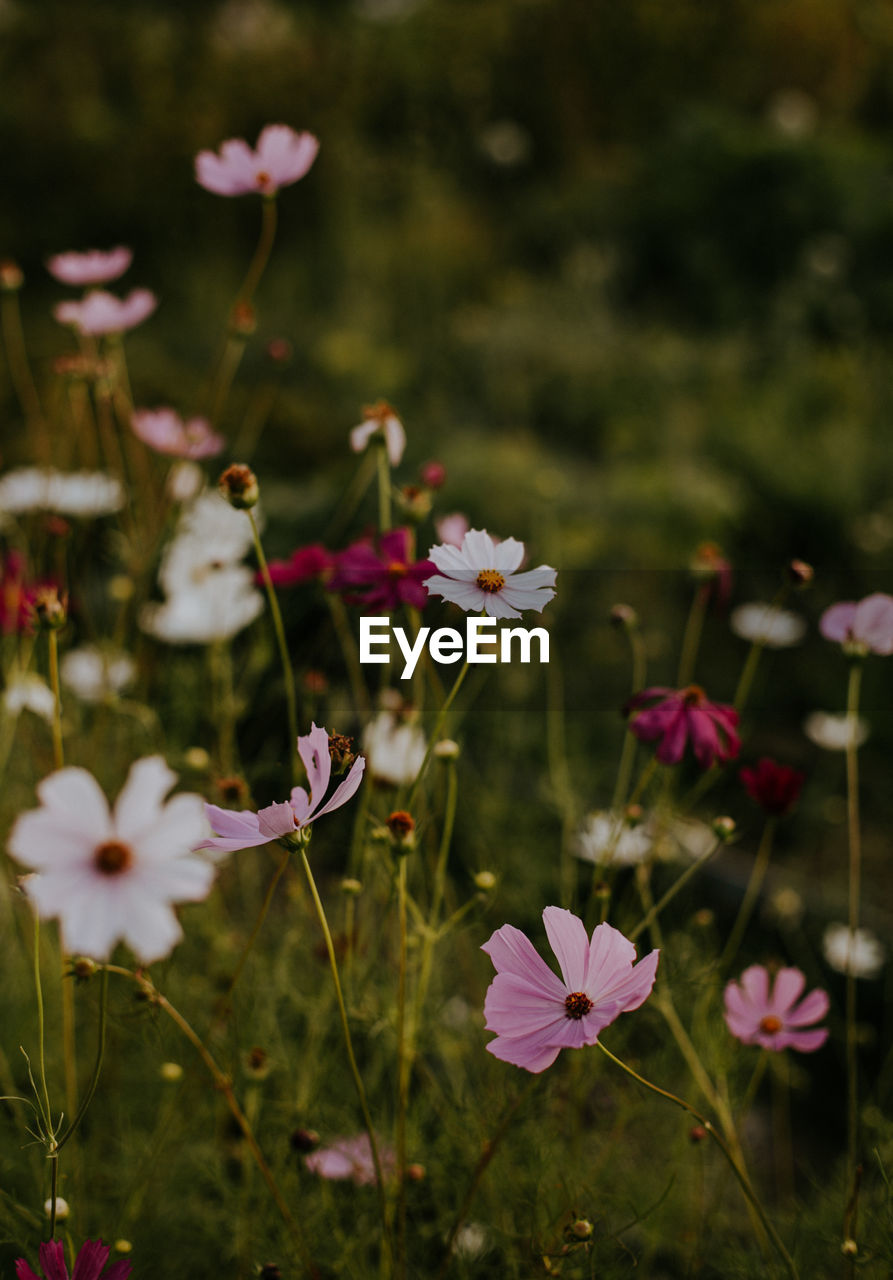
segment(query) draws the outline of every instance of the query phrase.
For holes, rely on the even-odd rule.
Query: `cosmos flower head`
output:
[[[387,457],[392,468],[398,466],[402,458],[406,443],[406,433],[401,421],[392,407],[386,401],[380,401],[375,404],[364,408],[364,420],[350,431],[350,448],[356,453],[362,453],[373,439],[380,438],[384,440]]]
[[[649,996],[655,979],[659,953],[654,951],[636,963],[636,947],[609,923],[598,924],[589,940],[583,921],[567,910],[552,906],[542,912],[547,935],[561,971],[560,980],[521,931],[507,924],[495,932],[483,947],[498,971],[487,992],[484,1009],[487,1029],[498,1034],[485,1048],[496,1057],[537,1074],[553,1063],[562,1049],[595,1044],[601,1032],[621,1014],[638,1008]]]
[[[280,188],[293,184],[305,176],[315,159],[319,148],[318,139],[308,132],[297,132],[283,123],[265,126],[259,135],[256,147],[252,150],[244,139],[229,139],[222,144],[218,153],[208,150],[199,152],[194,163],[197,183],[212,193],[227,196],[257,193],[267,197],[274,196]]]
[[[156,452],[184,459],[197,460],[218,456],[225,447],[225,439],[213,430],[210,423],[204,418],[196,417],[184,420],[173,409],[165,407],[153,410],[144,409],[135,411],[131,418],[131,426],[136,436]]]
[[[346,603],[361,605],[366,612],[394,611],[404,604],[419,609],[424,608],[429,593],[423,583],[435,569],[434,563],[426,559],[415,561],[411,559],[411,533],[407,527],[391,529],[375,538],[361,539],[336,556],[334,572],[328,582],[329,589],[341,593]]]
[[[494,618],[519,618],[523,609],[531,609],[540,612],[555,595],[556,570],[543,565],[522,573],[516,572],[524,557],[524,544],[511,537],[497,544],[486,531],[472,529],[466,533],[459,548],[445,544],[432,547],[427,555],[440,572],[424,581],[429,592],[457,604],[466,611],[482,611]]]
[[[847,750],[851,743],[858,748],[866,743],[870,730],[868,723],[863,717],[820,711],[814,711],[807,716],[803,724],[804,734],[818,746],[826,750]]]
[[[376,1184],[376,1174],[369,1136],[365,1132],[353,1136],[336,1138],[329,1146],[322,1146],[305,1157],[305,1165],[312,1173],[329,1180],[350,1181],[359,1186],[371,1186]],[[388,1179],[393,1176],[397,1164],[393,1150],[376,1139],[383,1175]]]
[[[363,735],[363,746],[368,762],[371,777],[377,782],[396,787],[411,785],[415,780],[426,755],[426,738],[420,727],[410,719],[404,718],[387,709],[382,709],[366,728]]]
[[[111,1249],[99,1240],[93,1241],[87,1240],[78,1252],[71,1280],[107,1280],[126,1280],[132,1269],[132,1263],[127,1259],[118,1260],[104,1271]],[[66,1265],[64,1243],[59,1239],[40,1244],[38,1253],[39,1263],[44,1280],[69,1280],[69,1273]],[[41,1280],[23,1257],[16,1261],[16,1280]]]
[[[271,560],[268,566],[271,579],[274,585],[280,587],[289,587],[311,581],[328,582],[332,575],[336,561],[335,553],[329,552],[321,543],[314,543],[305,547],[297,548],[287,560]]]
[[[829,1035],[827,1028],[814,1028],[813,1024],[825,1017],[829,1008],[829,994],[817,988],[801,999],[806,983],[805,975],[798,968],[781,968],[772,981],[765,966],[753,965],[746,969],[739,980],[729,982],[724,991],[725,1021],[731,1033],[744,1043],[775,1051],[792,1048],[802,1052],[811,1052],[822,1046]]]
[[[107,251],[93,249],[82,252],[66,252],[55,255],[46,262],[47,270],[58,282],[77,287],[88,287],[111,282],[125,273],[131,264],[133,256],[132,250],[122,245]]]
[[[854,657],[863,656],[870,653],[886,656],[893,654],[893,597],[882,593],[875,593],[858,602],[841,602],[832,606],[823,613],[819,624],[821,633],[826,639],[840,643],[847,654]]]
[[[653,841],[646,824],[630,825],[624,814],[607,811],[589,813],[577,838],[577,857],[592,863],[625,866],[638,865],[647,859],[652,849]]]
[[[806,774],[791,767],[779,764],[768,757],[762,757],[755,766],[744,767],[740,771],[739,776],[750,797],[763,808],[766,813],[773,816],[782,816],[790,812],[799,797]]]
[[[309,734],[298,738],[298,752],[307,773],[309,792],[300,786],[292,789],[289,800],[272,804],[256,812],[249,810],[235,811],[208,804],[204,808],[215,835],[195,847],[209,849],[221,854],[256,846],[276,840],[297,838],[321,817],[344,805],[355,793],[361,784],[365,763],[362,755],[355,760],[346,776],[326,802],[325,797],[333,771],[327,730],[313,724]]]
[[[65,951],[107,961],[115,945],[123,940],[144,965],[166,956],[183,935],[173,909],[173,903],[201,901],[208,895],[214,875],[213,866],[192,852],[207,831],[203,802],[198,795],[180,794],[164,802],[177,777],[159,755],[136,761],[112,811],[95,778],[83,768],[67,767],[52,773],[37,786],[41,807],[19,816],[10,834],[8,848],[14,858],[37,873],[26,878],[25,890],[41,918],[59,918]]]
[[[54,317],[59,323],[71,326],[79,333],[86,336],[100,336],[125,332],[139,325],[157,309],[158,301],[156,295],[146,288],[132,290],[124,300],[104,290],[93,290],[80,301],[68,301],[57,304],[53,310]]]
[[[737,606],[730,615],[730,626],[733,633],[745,640],[769,649],[780,649],[794,646],[802,640],[806,632],[806,621],[801,615],[770,604],[752,602]]]
[[[738,714],[733,706],[711,702],[699,686],[692,685],[680,690],[663,687],[654,687],[644,690],[629,700],[624,708],[625,714],[630,715],[629,730],[642,741],[660,740],[655,757],[662,763],[671,765],[680,762],[689,743],[699,767],[705,770],[717,762],[724,763],[737,757],[740,744],[737,732]]]
[[[854,933],[843,923],[831,923],[825,930],[822,942],[823,953],[826,961],[832,969],[842,974],[852,973],[855,978],[873,979],[880,973],[885,961],[885,948],[876,935],[866,928],[857,928]]]
[[[244,565],[223,564],[219,566],[208,566],[191,583],[175,590],[162,602],[150,602],[143,606],[139,617],[141,629],[165,643],[205,645],[232,638],[251,624],[264,609],[264,597],[255,589],[253,572]]]
[[[0,512],[12,515],[19,515],[42,511],[73,517],[96,517],[114,513],[123,507],[126,500],[123,486],[117,478],[104,472],[90,471],[63,472],[51,467],[23,467],[7,471],[0,479]]]
[[[131,656],[123,650],[103,649],[91,643],[65,652],[60,665],[60,673],[63,683],[74,692],[81,701],[90,704],[99,704],[114,698],[135,680],[137,672],[136,664]]]

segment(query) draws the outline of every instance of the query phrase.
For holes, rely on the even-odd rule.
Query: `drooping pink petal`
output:
[[[328,734],[324,728],[319,728],[313,723],[309,734],[298,738],[298,752],[308,776],[312,806],[311,815],[322,802],[328,787],[331,771],[331,760],[328,743]]]
[[[525,1069],[532,1073],[539,1074],[554,1062],[561,1050],[562,1046],[549,1043],[547,1031],[512,1038],[498,1037],[485,1045],[486,1050],[498,1059]]]
[[[499,973],[493,979],[486,993],[484,1011],[486,1028],[508,1038],[520,1036],[549,1027],[555,1032],[567,1021],[563,992],[560,998],[545,995],[540,989],[532,986],[527,979],[508,973]]]
[[[314,820],[344,805],[356,792],[361,784],[366,762],[364,756],[359,756],[354,762],[348,774],[337,787],[328,801],[318,810],[313,814]]]

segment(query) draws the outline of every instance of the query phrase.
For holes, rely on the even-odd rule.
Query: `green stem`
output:
[[[61,692],[60,688],[57,632],[51,629],[47,632],[50,685],[54,700],[52,730],[54,769],[59,770],[64,766],[64,759],[61,707]]]
[[[860,916],[861,876],[861,841],[859,799],[858,748],[855,731],[858,715],[862,668],[860,661],[855,660],[850,667],[847,697],[847,717],[850,728],[846,751],[847,815],[849,859],[848,891],[849,901],[848,921],[849,933],[846,984],[847,1127],[849,1167],[855,1168],[857,1161],[858,1122],[858,1083],[857,1010],[856,976],[851,954],[854,947]]]
[[[247,513],[250,520],[256,554],[267,596],[273,621],[283,672],[290,740],[289,755],[291,762],[292,781],[296,784],[298,780],[298,762],[297,749],[298,727],[296,697],[294,676],[288,650],[283,620],[253,511],[248,508]]]
[[[375,440],[378,487],[379,527],[381,533],[387,532],[392,526],[391,484],[390,467],[385,439],[381,437]]]
[[[629,940],[633,941],[653,923],[669,903],[685,885],[714,855],[722,842],[717,839],[713,845],[686,869],[668,889],[658,901],[648,909],[647,913],[637,926],[628,935]]]
[[[45,1059],[45,1018],[40,966],[40,920],[35,912],[34,923],[34,976],[37,1008],[38,1030],[38,1065],[43,1097],[43,1115],[45,1128],[48,1135],[52,1136],[52,1115],[46,1078]]]
[[[332,975],[346,1049],[350,1067],[370,1145],[370,1150],[376,1177],[376,1183],[383,1234],[382,1245],[382,1256],[392,1257],[387,1201],[382,1166],[364,1085],[354,1051],[333,941],[326,915],[304,847],[301,847],[301,858],[319,923],[322,930]]]
[[[765,644],[758,640],[752,643],[739,679],[733,700],[733,705],[740,714],[749,694]],[[778,609],[787,596],[791,585],[786,583],[779,590],[766,611]]]
[[[268,262],[275,238],[277,222],[277,206],[275,196],[263,196],[261,230],[255,252],[237,297],[237,303],[250,303]]]
[[[629,789],[637,744],[636,736],[628,728],[625,734],[617,778],[611,804],[612,811],[619,813]],[[646,672],[646,656],[643,641],[637,631],[627,629],[630,643],[633,662],[632,681],[633,695],[644,687]]]
[[[798,1280],[798,1274],[794,1262],[773,1226],[768,1219],[747,1175],[734,1157],[731,1150],[710,1121],[688,1102],[650,1082],[617,1057],[599,1040],[597,1045],[604,1055],[644,1087],[673,1103],[696,1119],[716,1144],[726,1160],[745,1196],[782,1259],[792,1280]]]
[[[107,1024],[108,990],[108,970],[102,969],[101,976],[97,1053],[92,1075],[86,1092],[72,1122],[57,1144],[56,1153],[60,1151],[74,1134],[82,1120],[96,1092],[104,1058]]]
[[[677,687],[682,688],[690,684],[693,675],[711,588],[711,583],[704,583],[695,590],[685,629],[677,676]]]
[[[759,897],[768,867],[771,855],[773,839],[777,820],[770,816],[765,824],[751,873],[739,911],[718,963],[718,971],[720,975],[726,974],[736,956],[754,908]]]
[[[438,713],[433,730],[429,738],[424,757],[415,780],[410,790],[406,807],[411,811],[421,783],[433,753],[434,748],[439,740],[449,710],[469,670],[469,664],[466,660]]]
[[[396,1261],[399,1275],[406,1278],[406,1126],[410,1083],[411,1047],[407,1041],[407,961],[406,856],[398,854],[399,860],[397,883],[399,934],[399,962],[397,1004],[397,1061],[398,1087],[396,1137],[398,1181]]]
[[[35,441],[38,461],[49,464],[52,456],[52,448],[39,397],[27,357],[27,351],[22,326],[17,291],[4,290],[0,299],[0,319],[11,379],[26,421]]]
[[[291,851],[287,846],[283,846],[283,855],[271,880],[249,937],[242,951],[234,972],[227,989],[223,1005],[228,1005],[249,956],[257,939],[274,896],[276,888],[286,869],[290,858]]]

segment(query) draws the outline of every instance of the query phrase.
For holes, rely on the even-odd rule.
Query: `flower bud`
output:
[[[594,1228],[591,1222],[586,1219],[576,1219],[570,1226],[569,1230],[572,1235],[580,1240],[589,1240],[592,1236]]]
[[[355,878],[349,877],[344,877],[340,884],[341,891],[346,895],[356,897],[362,892],[363,888],[361,881]]]
[[[429,491],[414,485],[406,485],[397,491],[396,498],[397,504],[403,516],[414,525],[420,523],[429,516],[432,508],[432,499]]]
[[[256,310],[249,302],[239,301],[233,306],[230,316],[230,329],[235,336],[250,337],[256,330]]]
[[[440,489],[446,481],[447,473],[446,468],[443,463],[435,460],[429,460],[421,465],[419,473],[422,484],[429,489],[434,490]]]
[[[609,616],[611,625],[618,629],[622,629],[630,631],[636,628],[638,624],[638,616],[635,610],[630,606],[621,603],[613,606]]]
[[[399,852],[406,853],[415,847],[415,821],[407,811],[399,810],[391,813],[387,820],[386,825],[391,837],[394,848]]]
[[[167,1083],[176,1083],[183,1077],[183,1068],[179,1063],[173,1062],[165,1062],[160,1065],[159,1072],[161,1079]]]
[[[113,1246],[116,1253],[123,1255],[131,1253],[133,1248],[132,1242],[126,1239],[122,1238],[115,1241],[114,1246]]]
[[[476,873],[474,877],[474,884],[479,891],[486,893],[490,893],[495,889],[497,882],[496,875],[491,871],[487,870],[483,870]]]
[[[293,355],[293,346],[287,339],[281,338],[274,338],[268,342],[266,349],[266,355],[271,362],[277,365],[286,365],[290,363]]]
[[[215,784],[215,788],[219,797],[225,805],[230,807],[244,804],[248,800],[249,790],[247,782],[239,776],[229,776],[218,779]]]
[[[701,1125],[694,1125],[689,1132],[689,1139],[693,1144],[697,1144],[703,1141],[707,1136],[707,1130]]]
[[[64,1198],[57,1196],[55,1199],[55,1217],[57,1222],[63,1221],[68,1218],[70,1211],[70,1207],[68,1202]],[[52,1197],[46,1200],[44,1204],[44,1211],[47,1217],[51,1217],[53,1210],[53,1201]]]
[[[259,496],[259,488],[256,476],[250,468],[243,464],[232,464],[224,470],[219,479],[218,484],[222,496],[236,509],[249,509],[257,503]]]
[[[328,688],[328,678],[320,671],[313,669],[306,672],[303,678],[303,685],[306,692],[310,694],[319,695],[325,693]]]
[[[453,761],[457,759],[460,753],[460,747],[453,739],[442,739],[435,744],[433,750],[434,757],[442,761]]]
[[[427,1172],[425,1166],[420,1163],[415,1162],[407,1165],[405,1171],[405,1176],[407,1180],[415,1182],[420,1182],[424,1180]]]
[[[184,766],[189,769],[196,772],[203,772],[210,766],[211,760],[210,756],[205,748],[195,746],[189,748],[184,752],[183,761]]]
[[[132,598],[135,589],[133,579],[125,574],[116,574],[109,578],[106,589],[110,600],[116,603],[125,603]]]
[[[319,1133],[313,1129],[297,1128],[291,1133],[289,1141],[293,1150],[304,1154],[312,1152],[319,1146],[321,1141]]]
[[[16,262],[10,259],[5,259],[0,262],[0,289],[4,292],[16,292],[24,285],[24,274]]]
[[[841,1243],[841,1253],[846,1257],[856,1257],[858,1254],[858,1244],[853,1238],[849,1237]]]
[[[69,971],[71,975],[77,983],[81,984],[90,980],[96,973],[99,967],[93,959],[83,956],[78,956],[71,959],[71,967]]]
[[[64,627],[67,621],[67,593],[53,586],[41,586],[35,591],[30,603],[32,616],[37,629],[43,631],[57,631]]]
[[[641,824],[644,819],[644,811],[641,805],[637,804],[631,804],[626,807],[624,814],[626,825],[633,829]]]
[[[272,1066],[268,1053],[263,1048],[256,1046],[250,1049],[244,1057],[243,1066],[246,1074],[254,1079],[259,1081],[265,1079],[270,1073]]]
[[[730,816],[718,816],[713,820],[712,827],[714,833],[719,840],[724,843],[729,841],[733,835],[736,829],[736,823]]]
[[[812,582],[814,575],[814,569],[810,564],[798,559],[794,559],[789,562],[787,569],[787,574],[791,582],[796,586],[804,587],[808,585]]]

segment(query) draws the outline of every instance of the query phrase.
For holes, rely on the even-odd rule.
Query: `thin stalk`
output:
[[[301,858],[320,926],[322,930],[332,975],[346,1049],[350,1067],[370,1145],[370,1150],[376,1177],[376,1183],[383,1234],[382,1245],[382,1257],[392,1258],[389,1218],[382,1166],[364,1085],[354,1051],[333,941],[326,915],[306,853],[306,849],[301,847]]]
[[[276,888],[286,869],[290,858],[291,851],[287,846],[283,846],[283,854],[271,880],[249,936],[244,946],[232,977],[227,988],[224,1000],[225,1006],[229,1002],[262,927],[275,893]]]
[[[440,739],[440,735],[449,710],[469,670],[469,662],[466,660],[438,713],[433,730],[429,738],[424,757],[415,780],[410,790],[406,807],[411,811],[421,783],[431,758],[435,745]]]
[[[378,490],[379,528],[381,533],[387,532],[392,526],[391,482],[390,468],[385,439],[381,437],[375,441]]]
[[[703,583],[695,591],[685,628],[677,676],[677,687],[682,688],[690,684],[693,675],[705,617],[711,590],[711,583]]]
[[[154,986],[144,974],[138,974],[117,965],[103,965],[105,971],[120,975],[136,983],[148,996],[152,1003],[167,1014],[195,1049],[212,1077],[216,1088],[223,1096],[246,1141],[270,1193],[309,1274],[314,1274],[313,1264],[298,1222],[293,1215],[262,1152],[249,1122],[235,1096],[230,1078],[221,1069],[201,1039],[186,1019]]]
[[[57,771],[63,767],[64,761],[61,704],[61,694],[59,672],[58,649],[58,639],[56,630],[51,629],[47,632],[50,685],[54,701],[52,724],[52,732],[54,767]]]
[[[619,812],[629,790],[637,743],[635,735],[627,728],[624,739],[611,807],[613,812]],[[627,628],[633,661],[632,682],[632,694],[644,688],[646,672],[646,656],[643,641],[637,630]]]
[[[45,1018],[40,967],[40,920],[35,912],[34,923],[34,977],[37,1009],[38,1031],[38,1064],[42,1095],[44,1125],[48,1135],[52,1134],[52,1116],[46,1077],[45,1058]]]
[[[396,1137],[398,1180],[396,1259],[398,1276],[406,1277],[406,1127],[409,1093],[411,1058],[411,1047],[407,1040],[407,942],[406,873],[407,857],[399,855],[397,886],[399,935],[399,961],[397,1003],[397,1063],[398,1087]]]
[[[556,660],[549,663],[546,687],[546,729],[548,766],[552,793],[561,821],[561,835],[559,881],[562,902],[570,902],[574,880],[573,860],[569,851],[576,820],[574,797],[566,748],[566,736],[563,671],[560,662]]]
[[[738,1109],[738,1116],[745,1118],[753,1102],[769,1062],[769,1050],[763,1049],[760,1054]]]
[[[860,915],[861,877],[861,841],[859,799],[858,749],[855,732],[858,714],[862,667],[860,661],[853,661],[850,668],[847,697],[847,717],[850,728],[846,752],[848,846],[849,850],[849,875],[848,880],[849,902],[848,920],[849,936],[846,983],[847,1130],[849,1167],[854,1170],[857,1162],[858,1116],[858,1057],[856,1020],[857,1008],[856,975],[851,953],[854,946]]]
[[[739,911],[718,963],[718,971],[722,976],[727,972],[736,956],[748,924],[761,891],[770,859],[774,834],[777,820],[770,815],[766,821],[751,873]]]
[[[97,1088],[104,1058],[107,1024],[108,992],[108,971],[104,968],[101,973],[100,1000],[97,1045],[97,1052],[93,1070],[87,1090],[70,1125],[58,1142],[56,1149],[57,1154],[75,1133],[92,1100]]]
[[[0,296],[0,321],[11,379],[29,430],[33,432],[39,461],[47,463],[51,460],[52,449],[42,408],[27,356],[27,351],[22,326],[17,290],[3,290]]]
[[[757,639],[751,645],[740,676],[733,700],[733,705],[740,713],[743,708],[749,694],[765,644]],[[768,609],[773,610],[781,606],[789,591],[790,585],[786,583],[778,590]]]
[[[748,1202],[756,1214],[766,1233],[778,1252],[792,1280],[798,1280],[798,1272],[792,1259],[777,1232],[768,1219],[746,1173],[741,1167],[728,1146],[710,1121],[688,1102],[650,1082],[618,1058],[599,1040],[596,1044],[603,1054],[640,1084],[673,1103],[696,1119],[718,1146],[737,1180]]]
[[[288,650],[283,620],[253,511],[249,508],[246,513],[250,520],[256,555],[268,599],[283,671],[290,741],[289,752],[293,782],[298,783],[298,764],[297,747],[298,729],[296,697],[294,676]]]
[[[633,941],[653,923],[669,903],[685,885],[714,855],[722,843],[718,838],[713,845],[684,871],[655,904],[651,906],[639,924],[628,934],[629,940]]]
[[[364,679],[355,638],[351,630],[347,614],[343,603],[337,595],[327,592],[326,596],[335,630],[346,666],[356,718],[363,723],[367,723],[371,715],[371,706]]]
[[[262,218],[260,235],[252,260],[237,296],[237,303],[250,303],[268,262],[275,238],[277,223],[277,205],[275,196],[264,196],[262,203]]]

